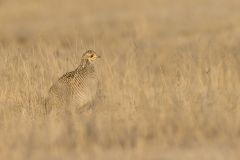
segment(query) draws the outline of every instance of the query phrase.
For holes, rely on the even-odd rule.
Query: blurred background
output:
[[[101,0],[0,0],[0,140],[0,159],[52,159],[90,159],[106,160],[133,159],[163,159],[167,160],[206,159],[238,159],[240,146],[240,45],[240,2],[236,0],[148,0]],[[100,98],[93,113],[89,115],[71,115],[64,117],[45,117],[44,112],[44,102],[49,88],[63,73],[73,70],[79,64],[82,53],[88,49],[93,49],[102,56],[102,60],[97,62],[97,69],[100,81]]]

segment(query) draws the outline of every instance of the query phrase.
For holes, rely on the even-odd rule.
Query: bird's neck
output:
[[[83,71],[81,70],[88,69],[90,71],[94,71],[94,67],[93,64],[90,63],[89,60],[86,59],[82,59],[80,64],[77,68],[76,70],[79,71]]]

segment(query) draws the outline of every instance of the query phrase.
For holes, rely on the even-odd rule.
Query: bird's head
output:
[[[91,50],[87,50],[83,55],[81,59],[84,60],[86,60],[90,62],[91,63],[95,62],[96,60],[97,59],[101,57],[94,52],[96,51]]]

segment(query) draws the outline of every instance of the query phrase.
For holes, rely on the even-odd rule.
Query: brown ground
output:
[[[240,83],[240,2],[236,0],[183,0],[179,1],[161,0],[144,1],[130,0],[81,1],[73,0],[0,0],[0,134],[0,160],[48,159],[55,160],[63,159],[116,160],[128,159],[159,160],[226,160],[240,159]],[[81,115],[67,115],[61,118],[51,117],[46,118],[44,114],[44,100],[47,94],[47,90],[56,79],[64,73],[73,69],[79,64],[81,55],[87,49],[93,49],[104,57],[97,64],[101,87],[101,95],[94,112]]]

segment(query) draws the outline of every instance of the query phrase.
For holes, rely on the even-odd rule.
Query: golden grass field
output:
[[[125,0],[83,1],[71,0],[0,0],[0,133],[0,160],[41,160],[45,159],[54,160],[179,160],[228,160],[240,158],[240,11],[240,2],[236,0],[181,0],[177,1],[163,0]],[[77,67],[80,62],[82,53],[88,49],[93,49],[103,57],[96,64],[100,82],[100,92],[96,105],[96,109],[91,113],[68,115],[60,118],[52,116],[48,117],[44,114],[44,103],[49,87],[63,74]]]

